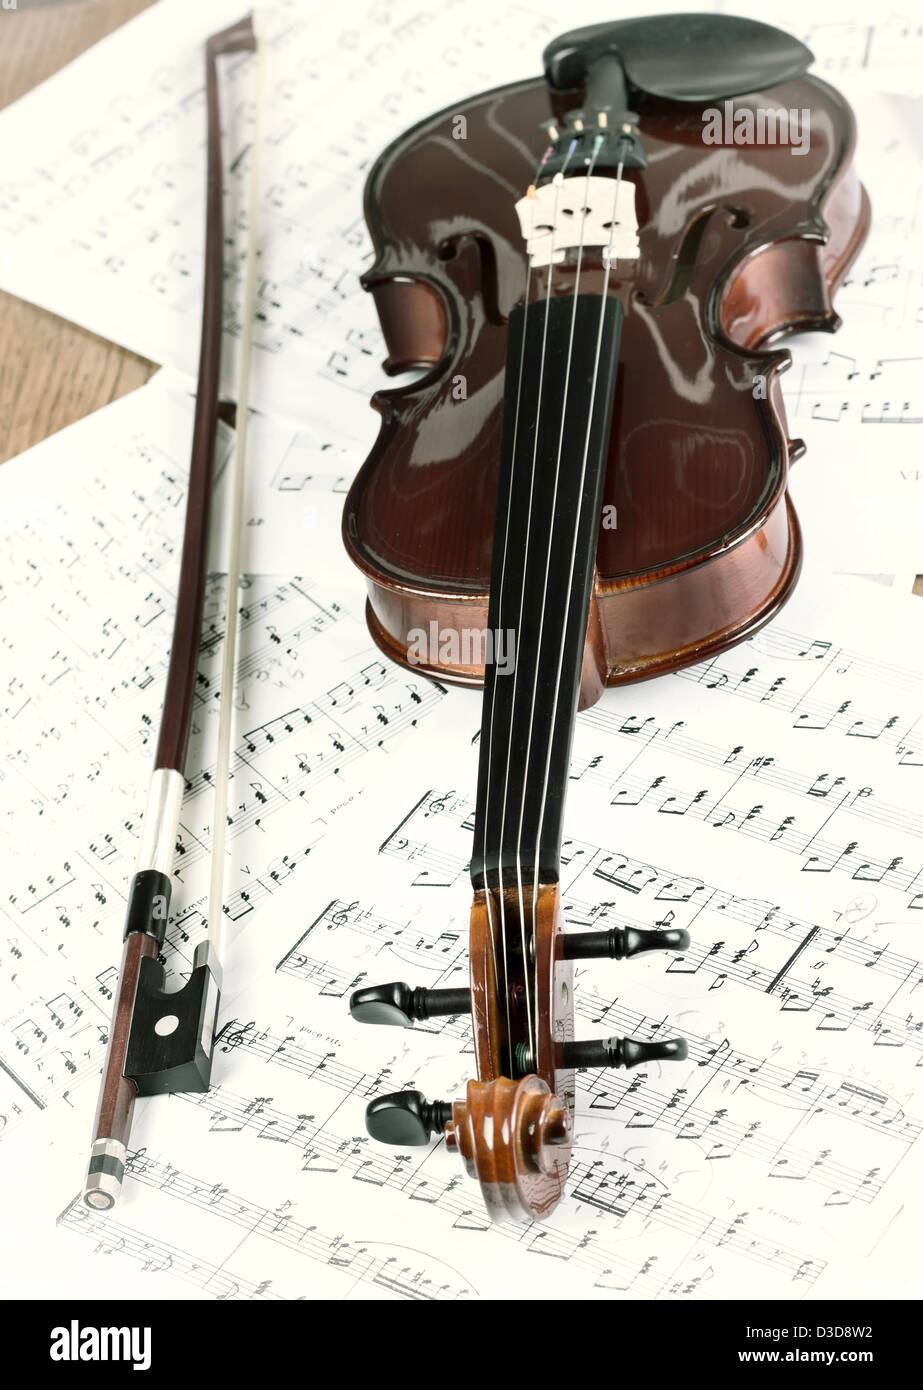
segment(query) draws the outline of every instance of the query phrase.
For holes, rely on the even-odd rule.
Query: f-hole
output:
[[[487,236],[479,233],[465,233],[459,236],[447,239],[440,244],[436,251],[441,261],[450,261],[457,256],[464,242],[472,242],[477,250],[480,268],[480,283],[486,318],[492,325],[501,327],[506,324],[507,320],[500,307],[499,292],[499,280],[496,256],[492,242]]]

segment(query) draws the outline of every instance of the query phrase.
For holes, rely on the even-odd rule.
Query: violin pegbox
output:
[[[470,1175],[478,1179],[488,1212],[493,1219],[539,1220],[551,1213],[561,1197],[569,1165],[575,1096],[574,1069],[568,1066],[564,1048],[573,1041],[573,970],[563,948],[558,884],[475,891],[469,931],[470,994],[461,1002],[459,991],[419,991],[398,983],[357,990],[350,999],[350,1012],[357,1021],[407,1022],[430,1017],[464,1001],[471,1016],[478,1080],[469,1081],[464,1101],[430,1103],[416,1090],[377,1098],[367,1107],[366,1122],[371,1136],[385,1143],[422,1144],[443,1130],[447,1148],[458,1152]]]
[[[550,1214],[562,1196],[570,1159],[575,1100],[575,1076],[565,1057],[565,1046],[573,1040],[573,968],[564,953],[559,884],[544,885],[477,889],[472,903],[469,940],[473,1040],[479,1080],[468,1084],[465,1102],[454,1104],[452,1124],[446,1130],[447,1147],[457,1149],[470,1175],[476,1177],[492,1219],[540,1220]]]
[[[683,1039],[606,1039],[584,1042],[574,1040],[573,959],[623,959],[653,950],[686,950],[690,942],[685,930],[644,930],[622,926],[586,933],[564,933],[558,883],[530,887],[477,889],[472,905],[469,941],[470,991],[413,989],[402,982],[363,988],[351,995],[350,1010],[355,1021],[405,1025],[435,1017],[470,1012],[478,1079],[469,1082],[464,1100],[430,1102],[416,1089],[375,1098],[366,1109],[366,1125],[372,1139],[402,1146],[422,1145],[441,1135],[479,1183],[488,1213],[494,1220],[543,1220],[554,1210],[563,1193],[571,1156],[575,1102],[575,1068],[621,1067],[686,1058]],[[513,949],[517,940],[526,943],[522,952]]]

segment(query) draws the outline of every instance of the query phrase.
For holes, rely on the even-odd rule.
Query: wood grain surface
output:
[[[58,317],[0,291],[0,463],[56,431],[142,385],[155,372],[157,366]],[[6,106],[60,69],[93,44],[149,6],[155,0],[79,0],[30,6],[22,0],[17,10],[0,10],[0,107]],[[913,592],[923,596],[923,576],[917,576]]]
[[[143,384],[156,370],[155,365],[56,316],[9,295],[0,292],[0,463],[58,430]],[[144,9],[153,0],[81,0],[26,8],[21,0],[18,10],[0,10],[0,106],[6,106],[71,61],[87,48]]]

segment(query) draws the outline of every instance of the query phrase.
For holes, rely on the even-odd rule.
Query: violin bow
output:
[[[219,955],[237,624],[237,606],[256,259],[255,244],[259,191],[258,165],[262,71],[253,16],[249,15],[205,42],[207,130],[206,236],[201,341],[184,532],[173,635],[157,749],[141,831],[136,870],[129,886],[122,955],[83,1195],[84,1204],[98,1213],[113,1208],[121,1194],[135,1100],[140,1096],[189,1091],[208,1091],[221,984]],[[191,975],[181,990],[167,993],[160,953],[165,939],[172,888],[171,876],[185,785],[185,772],[200,644],[219,403],[224,285],[224,233],[218,58],[247,51],[257,53],[257,99],[251,165],[249,219],[237,408],[237,438],[232,477],[232,510],[217,754],[208,937],[196,947]]]

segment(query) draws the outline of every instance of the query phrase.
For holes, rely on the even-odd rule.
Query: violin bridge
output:
[[[559,175],[550,182],[532,190],[515,205],[532,268],[563,262],[566,251],[582,246],[586,248],[603,248],[603,261],[637,260],[640,254],[634,183],[602,176],[576,175],[566,179]]]

